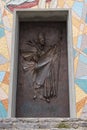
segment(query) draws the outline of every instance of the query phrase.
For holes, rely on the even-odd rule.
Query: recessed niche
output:
[[[75,100],[73,101],[71,100],[75,98],[74,87],[73,63],[73,53],[72,43],[71,28],[70,11],[68,10],[62,11],[64,10],[46,10],[48,11],[43,10],[41,11],[37,10],[33,10],[27,11],[28,10],[20,11],[20,10],[15,12],[14,30],[15,30],[13,34],[13,44],[14,42],[12,53],[12,58],[11,81],[10,89],[9,108],[9,116],[14,117],[75,117]]]

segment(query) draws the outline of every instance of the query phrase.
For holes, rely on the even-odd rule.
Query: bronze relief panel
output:
[[[67,42],[66,38],[67,36],[66,27],[66,23],[64,22],[21,22],[20,25],[19,47],[19,51],[18,70],[18,83],[17,87],[16,106],[16,116],[19,117],[69,117],[69,108],[68,79],[68,68],[67,47]]]

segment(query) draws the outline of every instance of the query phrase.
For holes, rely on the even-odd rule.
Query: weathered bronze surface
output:
[[[68,117],[69,115],[69,109],[68,82],[68,78],[67,49],[67,44],[66,39],[67,35],[66,28],[66,23],[50,22],[31,22],[33,23],[26,22],[22,22],[20,23],[19,52],[19,57],[18,76],[17,95],[16,106],[17,104],[16,111],[16,116],[21,117],[31,117],[29,116],[36,117],[36,116],[45,117],[61,116]],[[52,110],[47,110],[50,108]]]

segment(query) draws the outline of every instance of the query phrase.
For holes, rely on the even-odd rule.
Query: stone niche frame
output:
[[[11,53],[12,51],[11,58],[11,68],[10,85],[9,96],[8,117],[15,117],[16,105],[16,100],[17,82],[17,75],[18,57],[18,51],[19,33],[19,21],[49,21],[47,20],[54,21],[67,21],[67,42],[68,60],[68,70],[69,88],[69,102],[70,118],[75,118],[76,116],[76,104],[75,95],[74,78],[74,67],[73,50],[72,33],[72,18],[71,9],[26,9],[19,9],[14,11],[13,31],[12,40],[12,48]]]

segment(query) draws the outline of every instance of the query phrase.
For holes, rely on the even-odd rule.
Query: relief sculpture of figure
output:
[[[25,72],[28,68],[31,71],[32,75],[32,85],[34,92],[33,99],[36,100],[38,99],[43,100],[49,103],[50,103],[51,99],[57,97],[58,89],[59,72],[60,67],[60,63],[61,47],[61,40],[58,41],[60,42],[58,45],[58,43],[51,45],[46,43],[45,36],[45,34],[39,32],[37,40],[31,40],[26,42],[30,49],[26,55],[26,53],[22,53],[22,57],[23,57],[25,63],[23,64],[23,68]]]

